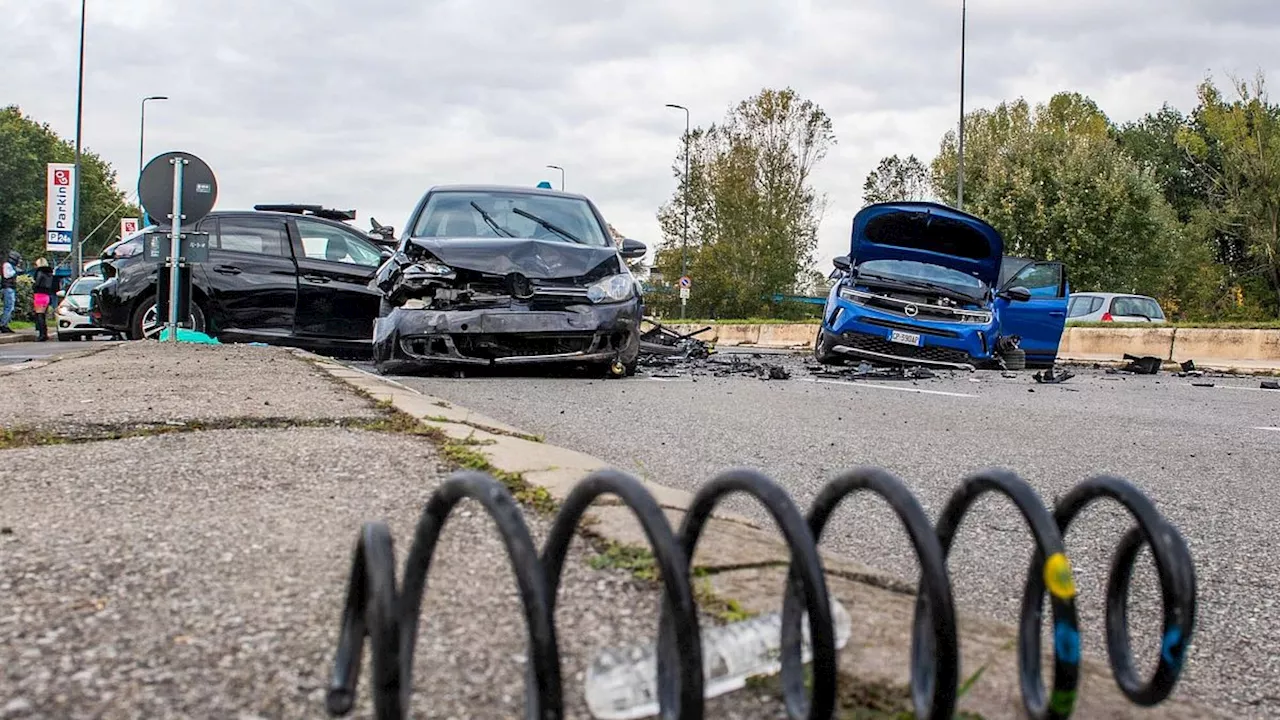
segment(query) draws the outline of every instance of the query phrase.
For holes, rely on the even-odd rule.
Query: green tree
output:
[[[1252,84],[1233,79],[1234,100],[1227,100],[1209,79],[1198,87],[1199,105],[1193,113],[1194,123],[1179,133],[1178,142],[1195,165],[1200,177],[1209,182],[1211,202],[1193,219],[1193,225],[1209,236],[1217,238],[1227,251],[1236,299],[1235,312],[1250,315],[1250,306],[1273,317],[1280,315],[1280,106],[1270,103],[1263,74],[1259,74]]]
[[[1007,254],[1066,262],[1073,288],[1147,293],[1176,301],[1173,273],[1184,244],[1177,218],[1153,176],[1124,152],[1116,141],[1116,129],[1091,99],[1076,93],[1059,93],[1046,104],[1032,108],[1022,99],[971,113],[966,117],[965,210],[986,219],[1005,236]],[[957,167],[956,136],[948,131],[932,167],[935,190],[943,198],[955,184]]]
[[[53,162],[74,162],[74,144],[58,136],[47,124],[42,124],[23,114],[16,105],[0,109],[0,250],[18,249],[29,262],[35,256],[46,255],[45,236],[47,164]],[[127,201],[125,194],[116,186],[116,174],[109,164],[94,153],[81,150],[80,223],[85,258],[92,258],[117,235],[119,218],[140,216],[141,209]]]
[[[695,316],[738,317],[767,314],[784,316],[803,312],[804,308],[792,305],[771,306],[774,293],[795,294],[799,285],[810,283],[818,228],[826,200],[810,185],[813,169],[835,142],[830,119],[820,107],[789,89],[766,89],[732,108],[721,124],[691,130],[689,138],[689,175],[685,177],[683,146],[672,167],[678,182],[673,196],[657,213],[663,237],[654,262],[664,278],[679,278],[682,265],[686,196],[689,216],[688,271],[694,283],[688,311]],[[680,305],[676,294],[654,294],[651,305],[669,314]]]
[[[904,159],[895,154],[882,158],[875,170],[868,174],[863,184],[863,205],[895,201],[930,200],[933,196],[929,168],[913,154]]]

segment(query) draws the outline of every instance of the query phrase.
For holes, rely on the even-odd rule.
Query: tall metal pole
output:
[[[81,275],[83,264],[83,250],[79,240],[81,208],[80,196],[81,178],[81,154],[83,87],[85,44],[85,28],[86,0],[81,0],[81,10],[78,82],[76,112],[75,150],[73,191],[72,244],[74,263],[72,279],[78,279]]]
[[[561,190],[564,191],[565,187],[565,171],[562,167],[554,165],[547,165],[546,167],[550,169],[555,169],[560,171],[561,177]]]
[[[170,239],[169,290],[169,301],[167,326],[169,330],[169,342],[177,342],[179,319],[178,307],[179,301],[179,279],[180,241],[183,222],[182,203],[182,190],[184,165],[189,161],[182,157],[176,157],[170,160],[174,167],[174,173]]]
[[[145,121],[145,107],[147,102],[153,100],[167,100],[168,96],[150,96],[142,99],[141,104],[141,113],[139,143],[139,157],[138,170],[140,179],[144,164]]]
[[[681,277],[687,276],[687,256],[689,229],[690,190],[691,183],[690,172],[690,113],[687,107],[674,104],[667,104],[667,107],[683,110],[686,115],[686,129],[684,137],[684,152],[685,160],[684,183],[685,188],[684,209],[684,225],[682,247]],[[681,298],[681,320],[685,319],[687,299]]]
[[[965,123],[964,106],[965,84],[965,40],[966,30],[967,0],[962,0],[962,18],[960,80],[960,115],[958,139],[958,168],[957,191],[957,209],[963,210],[964,190],[964,137]]]

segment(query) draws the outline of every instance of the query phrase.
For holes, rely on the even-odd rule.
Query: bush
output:
[[[34,280],[30,275],[22,274],[17,277],[16,302],[12,318],[13,321],[34,321],[33,304],[33,288]]]

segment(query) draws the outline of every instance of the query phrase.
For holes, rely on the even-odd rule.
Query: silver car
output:
[[[90,291],[104,281],[100,275],[86,275],[74,281],[68,289],[57,294],[60,299],[54,314],[54,322],[58,341],[76,340],[87,338],[97,335],[115,335],[110,331],[94,325],[90,316]]]
[[[1163,324],[1167,321],[1165,315],[1157,300],[1147,296],[1131,294],[1095,292],[1080,292],[1071,294],[1067,311],[1068,322],[1093,322],[1146,323]]]

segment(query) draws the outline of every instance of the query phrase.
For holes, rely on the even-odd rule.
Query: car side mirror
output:
[[[627,260],[637,259],[643,257],[647,252],[647,246],[642,242],[629,238],[623,240],[620,252],[622,257]]]
[[[1004,291],[1001,295],[1007,299],[1013,301],[1024,302],[1029,301],[1032,297],[1030,290],[1022,286],[1015,286]]]
[[[846,272],[851,272],[851,262],[849,256],[844,255],[833,258],[833,265],[839,270]]]

